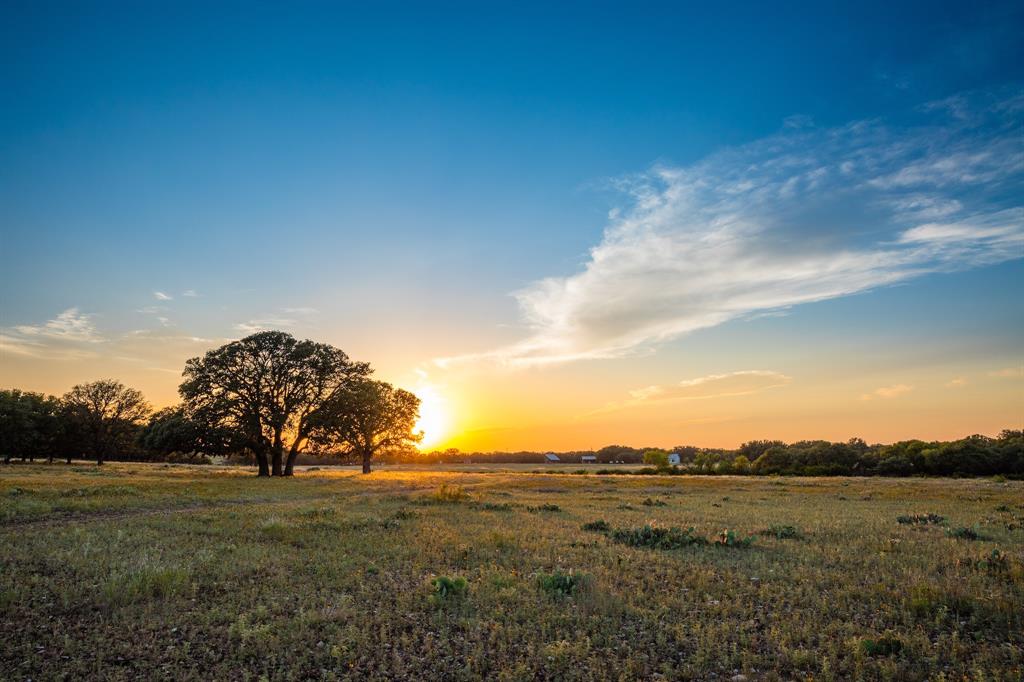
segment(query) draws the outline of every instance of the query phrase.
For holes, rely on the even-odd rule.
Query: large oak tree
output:
[[[222,346],[187,362],[179,391],[189,416],[212,427],[229,429],[256,457],[260,476],[292,475],[295,458],[308,441],[312,424],[324,408],[347,386],[370,375],[369,364],[350,360],[344,352],[332,346],[307,340],[298,340],[289,334],[278,331],[264,331]]]
[[[333,398],[325,409],[318,414],[312,425],[312,439],[319,447],[357,457],[361,461],[363,474],[370,473],[372,457],[381,452],[408,448],[422,439],[423,435],[413,431],[419,415],[420,400],[414,394],[381,381],[365,379],[351,384]]]

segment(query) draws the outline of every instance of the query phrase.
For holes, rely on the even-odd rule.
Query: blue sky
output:
[[[897,336],[889,350],[910,357],[922,334],[936,348],[952,326],[961,365],[994,355],[992,371],[1019,364],[1024,328],[1019,302],[1021,241],[1020,96],[1024,75],[1024,12],[1019,3],[887,3],[851,5],[752,3],[729,6],[619,3],[543,4],[236,4],[141,7],[136,3],[36,3],[4,8],[0,30],[0,224],[3,230],[0,324],[5,330],[4,382],[57,392],[94,372],[125,373],[161,401],[173,399],[173,369],[209,344],[267,325],[330,341],[368,359],[396,381],[438,370],[435,357],[537,364],[583,361],[604,386],[617,387],[630,375],[718,376],[780,359],[807,335],[825,335],[825,347],[841,348],[844,339]],[[834,286],[781,292],[779,282],[685,280],[695,269],[642,259],[624,267],[637,252],[667,253],[644,236],[653,231],[679,248],[685,235],[705,238],[723,218],[724,193],[677,198],[701,182],[723,188],[736,181],[728,215],[765,218],[729,258],[757,252],[759,267],[790,273],[793,262],[764,262],[763,254],[804,252],[817,263],[807,281],[819,282],[836,262],[820,258],[854,250],[861,261]],[[855,159],[876,159],[852,177],[871,191],[843,192],[843,177],[782,191],[792,173],[744,168],[814,156],[805,172]],[[725,334],[718,347],[741,344],[752,327],[775,340],[768,356],[713,363],[708,340]],[[39,344],[74,344],[60,324],[91,329],[59,373]],[[158,335],[170,348],[152,359],[122,340],[137,332]],[[895,176],[923,160],[957,167],[904,183]],[[437,379],[465,396],[496,379],[480,368],[476,379]],[[769,204],[746,192],[757,182],[784,193]],[[573,369],[551,368],[542,381],[578,382]],[[711,281],[715,300],[693,297],[694,284]],[[593,253],[606,253],[612,268],[597,267]],[[752,291],[774,293],[751,303]]]

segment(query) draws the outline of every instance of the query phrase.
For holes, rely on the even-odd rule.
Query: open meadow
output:
[[[287,479],[259,479],[245,469],[112,463],[104,465],[11,465],[0,470],[0,679],[80,679],[591,679],[870,679],[1020,680],[1024,669],[1024,482],[992,480],[569,475],[527,471],[451,471],[392,467],[364,477],[350,470],[307,470]]]

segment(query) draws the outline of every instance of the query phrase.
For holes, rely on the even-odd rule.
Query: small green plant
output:
[[[970,557],[962,558],[957,561],[957,567],[963,569],[985,573],[994,576],[1008,575],[1010,572],[1010,558],[1006,553],[1002,552],[998,549],[993,549],[990,553],[979,558]]]
[[[651,507],[656,506],[660,507],[663,506],[667,506],[666,502],[662,500],[654,500],[648,497],[640,504]]]
[[[866,638],[861,640],[860,645],[861,649],[866,655],[874,657],[887,656],[891,656],[900,653],[904,646],[902,640],[889,632],[876,639],[872,639]]]
[[[437,576],[431,582],[432,592],[430,596],[430,602],[436,606],[440,606],[451,603],[463,601],[468,592],[468,584],[465,578],[459,577]]]
[[[562,510],[559,505],[548,503],[537,506],[528,506],[527,509],[530,512],[558,512]]]
[[[486,502],[481,505],[481,509],[488,511],[507,512],[513,509],[512,505],[508,503],[502,503]]]
[[[620,529],[613,531],[611,537],[613,541],[633,547],[642,547],[654,549],[670,550],[697,545],[707,545],[708,541],[694,532],[694,528],[683,529],[676,527],[662,527],[651,524],[647,524],[641,527],[630,529]]]
[[[779,540],[790,539],[802,539],[803,535],[797,527],[790,525],[774,525],[757,532],[759,535],[773,537]]]
[[[945,590],[928,585],[918,585],[911,590],[908,606],[911,613],[920,618],[928,618],[943,617],[951,615],[956,618],[962,618],[970,615],[974,609],[973,603],[969,597],[955,589]]]
[[[957,527],[946,531],[948,536],[953,538],[973,541],[987,539],[975,529],[967,527]]]
[[[612,526],[606,521],[602,519],[582,524],[582,529],[586,531],[599,532],[608,532]]]
[[[754,537],[750,536],[742,538],[733,531],[728,529],[721,531],[715,539],[714,544],[719,547],[740,548],[746,548],[751,546],[754,542]]]
[[[558,597],[567,597],[588,590],[592,583],[592,577],[588,574],[569,571],[568,573],[557,570],[552,573],[540,573],[537,577],[537,584],[542,591],[550,595]]]
[[[918,513],[920,514],[902,515],[897,517],[897,523],[905,525],[926,525],[930,524],[935,525],[942,525],[946,520],[944,516],[932,513]]]

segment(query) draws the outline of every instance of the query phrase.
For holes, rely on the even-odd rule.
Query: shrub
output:
[[[899,653],[903,648],[903,643],[899,638],[891,634],[887,633],[876,639],[862,639],[860,645],[862,651],[869,656],[890,656]]]
[[[774,525],[757,532],[761,535],[773,537],[780,540],[787,539],[802,539],[803,535],[799,529],[791,525]]]
[[[608,522],[602,519],[582,524],[582,529],[586,531],[599,532],[606,532],[610,530],[610,526]]]
[[[540,573],[537,577],[537,584],[542,591],[556,597],[567,597],[579,592],[589,589],[592,583],[592,579],[590,575],[584,573],[564,572],[557,570],[552,573]]]
[[[647,524],[639,528],[615,530],[611,536],[613,541],[630,546],[668,550],[697,545],[706,545],[708,540],[695,534],[694,528],[683,529],[676,527],[663,527]]]
[[[928,525],[926,524],[940,525],[946,522],[945,517],[932,513],[926,513],[922,514],[902,515],[897,517],[898,524],[909,525],[917,524]]]
[[[714,541],[714,545],[722,547],[741,548],[750,547],[754,541],[754,537],[750,536],[742,538],[736,535],[734,531],[727,529],[721,531]]]
[[[645,506],[667,506],[667,503],[662,500],[654,500],[651,498],[646,498],[641,504]]]
[[[948,536],[953,538],[973,541],[987,539],[974,529],[966,527],[957,527],[957,528],[946,530]]]
[[[443,605],[447,603],[458,602],[464,599],[468,592],[468,584],[465,578],[459,577],[437,576],[431,581],[432,591],[430,598],[431,603],[437,606]]]
[[[512,506],[508,503],[500,503],[486,502],[481,505],[482,510],[491,511],[506,512],[512,510]]]
[[[968,557],[957,560],[957,567],[975,571],[982,572],[992,575],[1007,575],[1010,571],[1010,560],[1009,556],[998,549],[993,549],[989,554],[978,558]]]
[[[535,507],[533,506],[528,506],[527,509],[530,512],[557,512],[561,511],[561,507],[555,504],[546,503]]]

